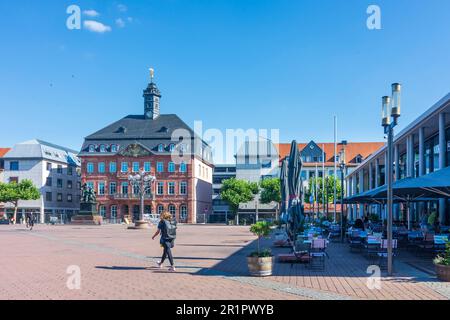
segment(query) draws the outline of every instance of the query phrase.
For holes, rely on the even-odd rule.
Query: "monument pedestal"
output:
[[[98,215],[97,210],[97,203],[92,202],[89,202],[85,203],[81,203],[80,206],[80,210],[79,215],[73,217],[71,221],[71,224],[78,225],[101,225],[103,220],[102,216]]]
[[[150,224],[146,221],[135,221],[135,225],[133,226],[129,226],[128,229],[150,229]]]
[[[101,225],[102,223],[102,216],[98,215],[77,215],[79,216],[74,216],[71,221],[71,224],[76,225]]]

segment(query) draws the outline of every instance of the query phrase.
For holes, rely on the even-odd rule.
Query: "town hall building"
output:
[[[212,182],[213,170],[211,147],[194,133],[192,129],[175,114],[160,114],[161,93],[154,82],[152,75],[152,80],[144,91],[144,109],[141,115],[129,115],[86,137],[79,155],[81,162],[82,182],[93,188],[97,195],[98,211],[107,221],[119,222],[126,218],[133,220],[139,219],[140,207],[139,189],[131,183],[130,176],[143,172],[157,178],[150,182],[144,197],[144,214],[160,214],[164,211],[169,211],[180,223],[204,223],[212,210]]]

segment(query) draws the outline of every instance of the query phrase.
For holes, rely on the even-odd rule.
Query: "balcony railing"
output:
[[[140,200],[140,195],[138,194],[129,193],[127,194],[117,193],[112,195],[113,198],[119,200],[123,199],[128,200]],[[145,194],[144,197],[145,200],[155,200],[155,196],[150,194]]]

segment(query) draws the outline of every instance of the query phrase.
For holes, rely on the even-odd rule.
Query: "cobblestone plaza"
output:
[[[382,277],[380,290],[371,290],[368,285],[367,260],[361,255],[349,252],[347,244],[331,243],[325,271],[313,271],[301,265],[275,263],[273,277],[255,278],[248,276],[246,256],[254,247],[254,238],[246,227],[213,226],[207,225],[181,225],[173,254],[178,272],[170,273],[165,269],[157,269],[155,263],[162,252],[157,240],[152,241],[151,237],[154,227],[150,230],[128,230],[122,225],[106,225],[95,227],[69,226],[37,226],[32,232],[17,224],[16,226],[0,226],[0,241],[2,245],[0,264],[4,276],[0,284],[0,299],[177,299],[236,299],[240,300],[341,299],[383,299],[446,300],[450,298],[450,287],[448,283],[438,282],[426,264],[421,267],[405,251],[396,261],[394,278]],[[70,286],[74,268],[80,268],[80,289]],[[274,249],[275,254],[288,252],[290,249]],[[272,240],[267,240],[266,245],[270,245]]]

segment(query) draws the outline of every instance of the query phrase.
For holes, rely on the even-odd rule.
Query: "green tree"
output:
[[[277,202],[277,203],[281,202],[281,190],[280,179],[278,178],[274,178],[270,179],[266,179],[262,181],[261,181],[260,185],[261,189],[261,193],[260,200],[261,198],[261,203],[266,204],[273,202]]]
[[[269,252],[264,252],[262,256],[261,254],[260,245],[260,239],[264,237],[268,237],[270,234],[270,225],[268,222],[264,221],[259,221],[251,226],[250,231],[251,232],[258,237],[257,242],[257,255],[258,257],[262,257],[266,256],[271,253]]]
[[[235,178],[231,178],[223,181],[223,184],[221,192],[221,198],[228,203],[233,212],[237,213],[239,208],[239,204],[248,202],[253,200],[255,196],[259,190],[257,183],[253,183],[243,180],[239,180]]]
[[[14,214],[13,219],[16,224],[18,205],[19,200],[36,200],[40,198],[40,193],[37,187],[34,186],[31,180],[24,179],[19,183],[14,183],[16,182],[6,184],[4,183],[0,183],[0,202],[5,203],[11,203],[14,207]]]
[[[306,203],[311,203],[310,200],[311,194],[314,198],[316,195],[315,191],[317,186],[317,197],[316,201],[323,204],[323,194],[325,191],[325,203],[334,203],[334,187],[336,184],[336,202],[340,201],[341,193],[341,184],[339,179],[335,179],[334,176],[329,176],[325,179],[320,177],[316,179],[314,178],[310,178],[308,184],[308,188],[305,193],[305,197],[304,199]]]

